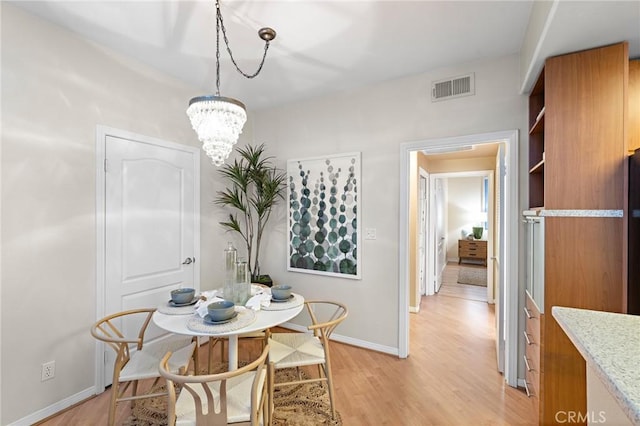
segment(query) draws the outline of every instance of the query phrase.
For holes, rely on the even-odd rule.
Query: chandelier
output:
[[[247,117],[244,104],[236,99],[220,96],[220,32],[222,31],[223,39],[232,62],[238,72],[245,77],[250,79],[255,77],[260,73],[265,61],[270,42],[276,37],[276,32],[270,28],[263,28],[258,31],[258,35],[265,43],[262,59],[256,71],[252,74],[247,74],[240,69],[234,58],[230,48],[220,8],[220,1],[216,0],[216,94],[196,97],[191,99],[187,111],[191,124],[203,145],[203,149],[216,166],[221,166],[231,153],[233,146],[237,141]]]

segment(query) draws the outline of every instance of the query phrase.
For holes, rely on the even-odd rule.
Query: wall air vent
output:
[[[472,95],[475,95],[475,85],[474,72],[466,75],[441,80],[432,82],[431,95],[432,102]]]

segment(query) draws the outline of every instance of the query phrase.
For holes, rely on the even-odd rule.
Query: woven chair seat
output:
[[[325,362],[325,352],[320,339],[312,334],[306,333],[272,333],[269,343],[271,348],[269,357],[270,361],[274,363],[277,369],[320,364]]]
[[[156,342],[145,343],[142,350],[133,352],[129,361],[121,371],[120,376],[120,381],[140,380],[159,377],[158,365],[163,356],[168,352],[174,352],[170,364],[171,371],[177,373],[181,367],[188,364],[192,355],[193,349],[190,345],[192,338],[188,336],[180,336],[176,335]]]

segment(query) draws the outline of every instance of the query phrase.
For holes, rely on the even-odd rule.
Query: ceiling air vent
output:
[[[474,72],[466,75],[432,82],[432,91],[431,96],[432,102],[466,96],[475,95],[475,89]]]

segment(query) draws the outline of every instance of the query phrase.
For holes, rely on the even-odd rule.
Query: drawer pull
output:
[[[532,345],[533,343],[530,339],[526,331],[523,332],[525,339],[525,340],[527,344],[528,345]]]
[[[524,383],[525,391],[528,398],[529,397],[535,396],[530,392],[527,381],[525,379]]]
[[[527,369],[528,372],[532,371],[532,370],[529,364],[528,359],[525,354],[525,356],[523,356],[526,369]]]
[[[523,307],[523,309],[526,315],[527,319],[531,319],[534,318],[530,311],[525,307]]]

